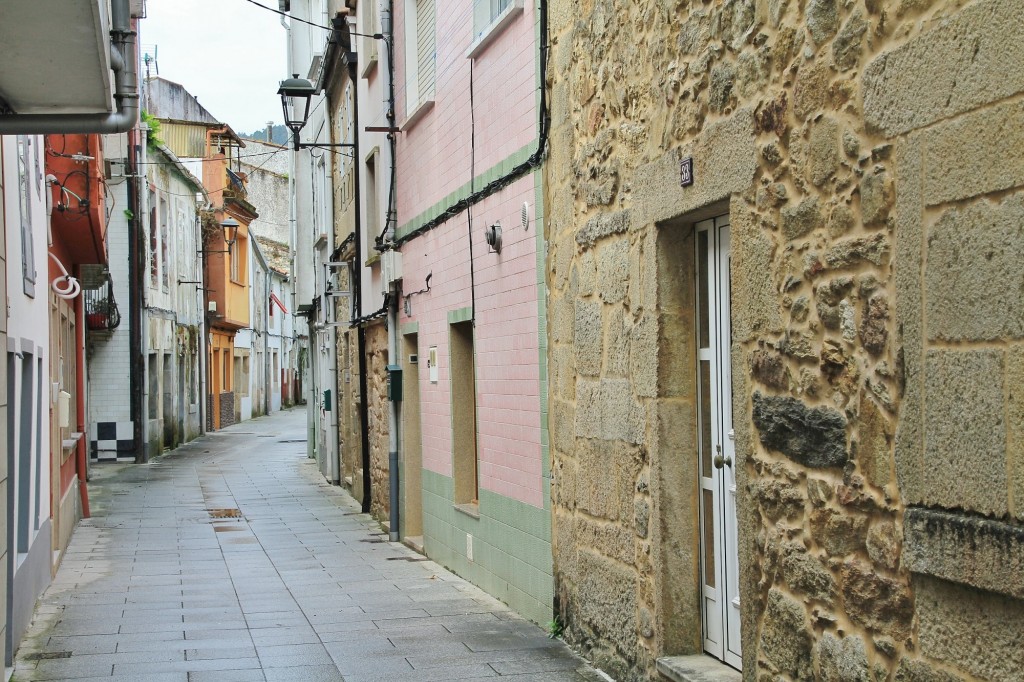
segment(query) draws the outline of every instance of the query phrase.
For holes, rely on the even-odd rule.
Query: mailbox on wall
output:
[[[398,365],[390,363],[387,367],[387,395],[389,400],[393,402],[402,402],[402,368]]]

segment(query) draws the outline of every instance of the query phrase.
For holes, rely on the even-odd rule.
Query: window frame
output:
[[[33,153],[32,144],[33,136],[19,135],[17,138],[18,158],[19,206],[20,215],[23,292],[26,296],[35,298],[35,286],[38,275],[35,265],[35,246],[33,241],[31,187],[32,181],[30,177]]]
[[[473,59],[477,57],[510,25],[524,12],[524,0],[507,0],[505,7],[497,9],[502,0],[474,0],[474,39],[466,53],[466,58]],[[479,10],[486,4],[486,13]]]
[[[405,67],[406,117],[402,127],[403,131],[413,125],[434,105],[436,93],[437,51],[437,5],[436,0],[405,0]],[[432,83],[428,92],[423,92],[421,81],[425,75],[424,64],[420,60],[420,42],[419,38],[420,20],[419,2],[428,2],[432,4],[433,26],[430,36],[432,41],[432,58],[429,63],[430,67],[430,79]]]

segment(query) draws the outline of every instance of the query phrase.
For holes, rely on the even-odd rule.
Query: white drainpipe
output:
[[[131,28],[130,0],[112,0],[111,5],[110,57],[115,79],[115,98],[117,109],[114,113],[86,114],[24,114],[0,115],[0,134],[122,133],[131,129],[138,121],[139,101],[137,69],[136,34]]]

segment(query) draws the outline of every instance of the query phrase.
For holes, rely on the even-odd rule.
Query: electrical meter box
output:
[[[402,395],[402,368],[398,365],[390,363],[387,367],[387,395],[389,400],[393,402],[401,402],[403,398]]]

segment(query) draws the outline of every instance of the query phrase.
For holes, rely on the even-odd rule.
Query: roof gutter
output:
[[[130,0],[111,0],[111,68],[114,72],[116,112],[110,113],[86,114],[26,114],[0,115],[0,134],[122,133],[131,129],[138,121],[139,103],[137,68],[136,32],[131,29]]]

